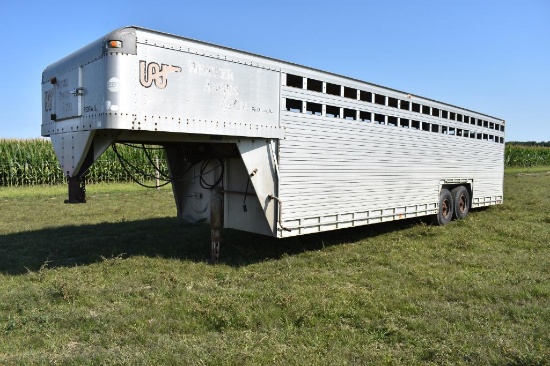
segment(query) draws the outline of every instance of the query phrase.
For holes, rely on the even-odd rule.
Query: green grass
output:
[[[87,205],[64,205],[65,188],[40,188],[0,189],[0,364],[14,365],[25,364],[288,364],[400,364],[404,365],[447,364],[544,365],[550,362],[550,168],[533,171],[508,171],[505,175],[505,204],[472,212],[467,219],[440,228],[414,220],[396,222],[281,240],[228,230],[224,231],[220,265],[208,265],[209,229],[206,225],[186,226],[176,219],[171,189],[143,190],[131,185],[89,185]]]

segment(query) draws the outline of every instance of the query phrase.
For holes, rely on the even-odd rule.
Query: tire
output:
[[[451,193],[448,189],[443,188],[440,193],[439,202],[438,212],[435,218],[434,223],[441,226],[448,224],[452,220],[453,216],[453,197]]]
[[[470,210],[470,204],[471,206],[469,190],[464,186],[460,186],[453,189],[451,193],[453,200],[453,219],[461,219],[465,218],[468,214]]]

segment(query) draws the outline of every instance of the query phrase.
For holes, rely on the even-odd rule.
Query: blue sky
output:
[[[338,1],[247,1],[187,0],[171,1],[43,1],[3,0],[0,9],[3,16],[0,34],[4,47],[0,61],[2,84],[0,88],[0,138],[31,138],[40,136],[41,112],[41,73],[46,66],[119,27],[136,25],[243,50],[340,74],[456,105],[505,119],[507,124],[507,141],[550,141],[550,0],[511,1],[507,0],[423,1],[342,0]]]

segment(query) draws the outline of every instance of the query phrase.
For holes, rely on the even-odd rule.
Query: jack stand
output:
[[[215,188],[210,191],[210,214],[211,236],[211,263],[214,264],[218,263],[219,259],[221,239],[221,230],[223,226],[223,196],[222,192]]]
[[[86,198],[85,181],[83,177],[75,176],[73,177],[68,177],[68,199],[63,202],[65,203],[86,203]]]

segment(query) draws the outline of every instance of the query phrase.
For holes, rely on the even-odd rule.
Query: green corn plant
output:
[[[546,166],[550,166],[550,147],[533,146],[507,145],[505,149],[505,167],[523,167]]]

